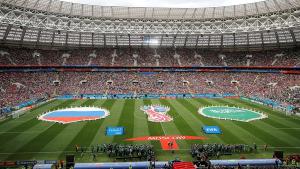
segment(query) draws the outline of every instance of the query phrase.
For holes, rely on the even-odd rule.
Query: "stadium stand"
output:
[[[24,48],[20,49],[12,48],[2,48],[0,51],[1,60],[0,61],[0,65],[80,65],[84,66],[91,65],[103,66],[144,67],[166,67],[179,66],[183,67],[196,66],[300,66],[300,61],[299,57],[300,53],[300,49],[286,50],[276,50],[240,52],[238,51],[228,52],[201,51],[185,48],[178,49],[172,48],[155,49],[147,48],[139,48],[135,49],[127,48],[111,48],[71,50],[44,50],[28,49]],[[154,55],[159,55],[159,58],[158,58]],[[135,60],[134,56],[138,57]]]
[[[255,73],[227,73],[217,72],[213,73],[207,72],[200,73],[190,72],[179,72],[175,73],[169,72],[164,72],[148,74],[136,72],[82,72],[50,72],[46,73],[40,72],[33,72],[25,73],[15,72],[13,73],[0,73],[1,79],[7,79],[1,82],[1,98],[7,98],[1,100],[1,107],[8,106],[13,106],[24,101],[49,95],[54,96],[66,94],[131,94],[155,94],[188,93],[192,94],[203,93],[234,93],[241,96],[253,96],[272,99],[281,102],[295,104],[293,99],[299,95],[299,87],[295,86],[299,83],[298,75],[287,74]]]

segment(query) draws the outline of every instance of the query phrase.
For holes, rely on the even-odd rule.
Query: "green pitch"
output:
[[[207,136],[208,140],[185,141],[187,140],[176,141],[181,149],[174,154],[161,150],[159,141],[143,142],[137,142],[133,144],[150,143],[154,145],[158,160],[167,160],[178,157],[184,160],[191,160],[189,149],[191,144],[201,143],[247,144],[252,145],[255,143],[260,146],[258,152],[242,155],[251,158],[259,157],[262,158],[270,158],[274,150],[282,150],[286,153],[300,153],[300,118],[287,116],[282,113],[274,111],[268,107],[236,99],[178,99],[176,100],[54,100],[44,104],[31,110],[24,115],[17,119],[11,119],[0,122],[0,161],[6,160],[55,159],[65,159],[65,154],[73,154],[75,149],[73,145],[87,146],[104,143],[117,143],[132,144],[132,142],[125,142],[123,139],[143,136],[180,135]],[[41,113],[60,108],[75,106],[90,106],[88,105],[102,107],[108,109],[111,115],[104,119],[93,121],[78,122],[65,125],[37,120],[37,116]],[[269,118],[247,122],[243,122],[227,120],[221,120],[204,117],[198,113],[199,107],[225,105],[255,110],[266,114]],[[170,107],[168,114],[172,116],[174,120],[167,123],[155,123],[147,121],[147,116],[139,109],[142,105],[161,104]],[[104,134],[107,126],[125,126],[126,134],[122,136],[108,137]],[[219,135],[205,135],[200,128],[205,125],[214,125],[219,126],[222,130],[223,134]],[[92,157],[87,154],[82,157],[76,156],[76,161],[92,161]],[[105,155],[98,154],[97,161],[113,161]],[[239,155],[224,156],[221,158],[239,158],[240,154]],[[262,149],[265,144],[269,145],[267,153]]]

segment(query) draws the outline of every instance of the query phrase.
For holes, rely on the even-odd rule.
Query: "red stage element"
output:
[[[175,140],[170,140],[172,139],[168,140],[160,140],[161,146],[163,150],[178,150],[179,146],[178,148],[178,145]]]
[[[84,116],[80,117],[48,117],[43,119],[51,121],[56,121],[60,122],[67,123],[78,121],[93,120],[99,119],[99,117],[95,116],[96,117],[88,116]]]
[[[175,135],[171,136],[149,136],[141,137],[126,139],[126,141],[149,141],[156,140],[160,141],[161,145],[163,150],[178,150],[178,143],[177,145],[176,140],[205,140],[208,138],[201,136],[186,136]]]
[[[173,169],[195,169],[195,168],[192,162],[177,162],[173,163]]]

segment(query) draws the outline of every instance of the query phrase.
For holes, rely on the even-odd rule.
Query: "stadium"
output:
[[[132,6],[134,1],[118,4],[111,0],[104,4],[91,4],[84,1],[38,0],[0,0],[0,168],[28,168],[121,169],[181,169],[270,168],[295,169],[300,168],[300,0],[268,0],[256,1],[246,0],[245,3],[223,4],[222,1],[210,0],[218,4],[198,6],[192,0],[180,1],[161,0],[166,4],[154,4],[154,6]]]

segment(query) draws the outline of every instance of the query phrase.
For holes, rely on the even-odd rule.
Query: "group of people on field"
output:
[[[222,155],[236,153],[240,153],[251,152],[257,149],[256,144],[255,144],[252,146],[247,145],[243,144],[227,144],[229,145],[223,144],[193,144],[191,147],[191,153],[192,157],[196,158],[211,157],[219,157]]]
[[[118,144],[96,144],[98,145],[93,145],[89,147],[84,147],[76,145],[75,149],[77,153],[81,153],[81,156],[88,152],[92,154],[95,159],[96,154],[100,153],[104,153],[108,155],[109,157],[118,158],[136,158],[149,160],[150,159],[155,155],[154,152],[153,146],[148,144],[132,145],[133,144],[128,145]]]

